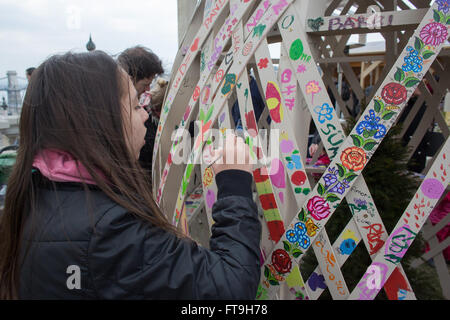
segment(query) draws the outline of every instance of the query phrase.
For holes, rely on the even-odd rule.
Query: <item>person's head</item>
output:
[[[151,95],[151,102],[152,106],[155,110],[160,111],[162,107],[163,102],[165,95],[166,89],[167,91],[168,82],[167,80],[160,78],[159,77],[155,84],[150,91]]]
[[[127,49],[118,56],[118,62],[129,75],[132,79],[135,87],[139,95],[148,90],[155,76],[164,73],[161,60],[151,50],[141,46],[137,46],[132,48]]]
[[[26,71],[26,76],[28,81],[30,81],[32,74],[36,68],[32,67],[30,69],[29,67]]]
[[[34,158],[41,149],[58,149],[69,153],[84,166],[101,190],[115,202],[127,209],[130,213],[142,218],[152,224],[179,235],[158,208],[153,199],[149,182],[138,162],[139,149],[143,146],[146,129],[144,123],[149,115],[138,104],[136,91],[127,75],[110,56],[100,51],[96,51],[89,53],[69,53],[51,57],[35,70],[24,99],[20,122],[20,140],[16,163],[9,179],[3,214],[0,221],[0,299],[17,297],[21,233],[26,217],[33,216],[39,198],[32,182],[32,167]],[[89,188],[85,187],[87,197]]]

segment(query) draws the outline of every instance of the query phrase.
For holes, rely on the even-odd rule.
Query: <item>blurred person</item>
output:
[[[161,103],[164,97],[165,90],[157,82],[156,86],[160,88],[161,93],[159,95],[161,99],[157,99],[155,90],[152,95],[150,86],[155,78],[159,75],[164,73],[161,61],[158,56],[149,49],[141,46],[136,46],[131,48],[127,49],[118,56],[118,62],[131,78],[134,85],[138,93],[138,97],[142,106],[149,106],[147,110],[150,116],[145,125],[147,129],[147,133],[145,138],[146,142],[145,146],[141,149],[140,160],[142,167],[148,171],[148,177],[150,180],[151,174],[152,160],[154,143],[159,120],[159,115],[155,107],[151,106]],[[156,96],[155,97],[152,103],[152,96]],[[155,112],[151,112],[154,108]]]

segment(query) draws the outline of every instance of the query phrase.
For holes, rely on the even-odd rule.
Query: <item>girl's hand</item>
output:
[[[234,134],[227,134],[225,141],[224,148],[220,149],[214,150],[213,155],[213,159],[217,159],[212,166],[213,171],[216,175],[221,172],[227,170],[240,170],[248,172],[251,174],[253,166],[250,162],[250,153],[248,145],[245,142],[243,138],[239,137]]]

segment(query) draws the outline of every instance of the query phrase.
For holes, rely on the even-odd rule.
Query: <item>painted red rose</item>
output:
[[[307,208],[311,214],[311,215],[316,221],[321,220],[327,218],[330,214],[330,208],[328,203],[322,198],[318,196],[315,196],[311,199],[310,199],[307,205]]]
[[[399,105],[405,102],[407,98],[407,92],[406,88],[402,85],[398,83],[394,82],[387,84],[383,89],[381,95],[386,104],[397,105]]]
[[[341,155],[341,159],[342,163],[347,169],[355,171],[359,171],[363,169],[367,161],[367,156],[364,150],[360,148],[356,147],[352,147],[345,149]]]
[[[278,273],[283,274],[289,273],[292,267],[292,263],[291,259],[289,255],[285,250],[279,249],[272,254],[272,264],[275,268]]]

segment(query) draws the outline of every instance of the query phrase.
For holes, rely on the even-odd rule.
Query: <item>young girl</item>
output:
[[[154,202],[147,179],[137,161],[140,149],[144,145],[146,112],[138,106],[137,93],[129,77],[106,53],[97,52],[78,54],[69,53],[51,57],[36,70],[27,91],[20,120],[20,144],[16,164],[9,180],[4,210],[0,222],[0,299],[255,299],[260,275],[259,248],[261,228],[252,194],[251,164],[225,164],[231,160],[224,158],[223,164],[214,164],[219,197],[213,208],[214,223],[209,250],[198,246],[194,241],[184,237],[170,224]],[[239,153],[245,153],[248,160],[248,149],[241,138],[229,135],[223,154],[235,156]]]

